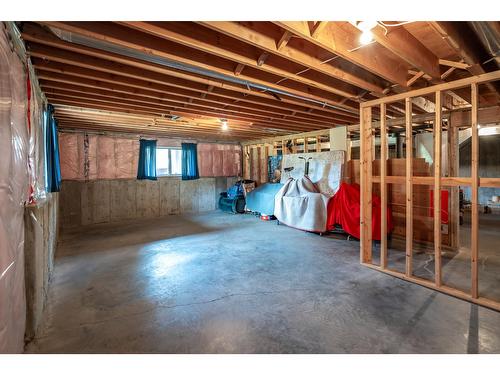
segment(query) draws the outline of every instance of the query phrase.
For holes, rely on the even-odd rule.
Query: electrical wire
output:
[[[379,21],[377,22],[385,27],[395,27],[404,25],[416,22],[414,21],[406,21],[394,24],[387,24],[382,21]]]

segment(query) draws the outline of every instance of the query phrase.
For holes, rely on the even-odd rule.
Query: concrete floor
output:
[[[478,251],[479,255],[478,268],[479,292],[481,297],[485,297],[500,302],[500,231],[500,211],[488,214],[479,213],[479,244]],[[442,283],[470,294],[471,286],[471,212],[466,210],[464,217],[464,223],[459,228],[459,243],[457,252],[443,252],[442,257]],[[435,281],[435,262],[433,249],[426,251],[418,250],[413,252],[413,274],[417,276],[431,281]],[[406,260],[405,253],[405,241],[398,241],[397,246],[388,246],[388,268],[404,273]],[[374,264],[380,264],[380,244],[373,251],[373,260]]]
[[[213,212],[205,214],[176,216],[130,223],[100,225],[87,228],[84,233],[68,233],[62,236],[50,291],[45,324],[37,338],[26,347],[28,353],[500,353],[500,313],[421,287],[359,265],[359,243],[318,236],[260,220],[253,216]]]

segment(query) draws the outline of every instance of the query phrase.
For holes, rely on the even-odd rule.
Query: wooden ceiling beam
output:
[[[194,102],[194,99],[190,98],[186,100],[142,98],[131,94],[127,94],[112,92],[101,91],[97,89],[89,89],[74,87],[60,87],[60,85],[41,84],[46,94],[57,94],[78,97],[84,95],[89,98],[107,100],[104,98],[114,99],[125,104],[151,105],[151,106],[168,108],[188,105],[193,109],[201,111],[208,110],[222,111],[237,115],[253,116],[256,120],[263,119],[261,120],[281,121],[282,117],[268,115],[248,110],[242,110],[237,106],[225,107],[202,104],[198,102]],[[304,120],[291,118],[287,118],[286,123],[290,126],[305,124]],[[317,126],[325,128],[332,127],[332,123],[320,123],[309,121],[308,125],[313,126]]]
[[[194,100],[198,103],[205,105],[209,108],[229,106],[234,106],[234,103],[211,96],[199,99],[195,96],[184,96],[162,92],[157,92],[146,89],[131,88],[120,84],[119,79],[112,83],[99,81],[53,73],[48,73],[42,70],[36,71],[39,77],[41,86],[51,88],[59,88],[81,92],[106,94],[121,97],[148,98],[148,99],[172,101],[179,103],[184,103],[190,99]],[[292,118],[298,122],[331,126],[334,121],[340,121],[353,122],[350,118],[338,115],[329,119],[315,117],[314,115],[297,114],[296,111]],[[267,117],[271,116],[276,117],[285,115],[289,115],[289,111],[276,109],[269,111],[266,107],[251,105],[239,102],[237,107]]]
[[[284,44],[281,40],[277,43],[273,37],[269,35],[250,28],[245,25],[235,22],[207,22],[203,21],[198,23],[211,29],[252,45],[256,47],[297,63],[321,73],[338,79],[355,86],[369,91],[382,93],[383,87],[362,78],[354,74],[325,63],[320,58]],[[287,29],[284,34],[289,40],[293,33]]]
[[[271,133],[286,133],[297,132],[294,130],[275,129],[269,128],[264,128],[254,127],[256,133],[260,132],[264,132],[268,134]],[[122,111],[121,109],[116,107],[110,106],[102,106],[94,107],[94,105],[88,105],[84,104],[81,108],[85,108],[91,110]],[[56,106],[62,105],[66,106],[70,105],[76,105],[64,100],[58,100],[53,104]],[[197,126],[201,131],[208,130],[202,126]],[[185,122],[181,124],[181,128]],[[231,123],[230,126],[234,126]],[[209,132],[212,129],[208,129]],[[249,133],[249,131],[246,132]]]
[[[320,104],[313,103],[289,96],[282,95],[281,101],[274,100],[269,94],[254,90],[249,90],[245,87],[227,82],[221,82],[196,75],[171,69],[144,61],[126,57],[109,52],[66,42],[58,38],[37,25],[31,24],[25,24],[22,33],[23,39],[29,42],[30,52],[42,58],[98,70],[102,70],[104,64],[106,71],[124,75],[127,71],[134,77],[139,79],[146,75],[151,79],[167,81],[171,84],[176,83],[178,87],[188,87],[194,90],[196,86],[202,93],[207,85],[212,85],[218,90],[238,92],[249,98],[256,97],[263,101],[277,105],[284,103],[295,106],[304,106],[306,111],[308,107],[313,107],[320,112],[355,114],[356,119],[358,114],[349,110],[345,113],[343,109],[323,108]]]
[[[221,131],[220,124],[214,124],[210,126],[205,126],[201,127],[195,124],[182,123],[175,125],[168,125],[160,123],[151,124],[131,123],[117,122],[113,120],[109,120],[104,118],[100,119],[78,118],[70,118],[62,116],[58,118],[58,122],[71,123],[77,124],[82,123],[94,124],[98,126],[103,125],[130,126],[134,126],[146,128],[159,128],[168,129],[173,131],[178,130],[187,130],[198,133],[215,132]],[[240,134],[258,135],[267,132],[260,130],[256,130],[253,128],[248,129],[237,127],[233,124],[231,124],[231,129],[234,134]]]
[[[271,134],[275,134],[279,135],[284,133],[254,132],[242,132],[236,131],[230,128],[228,131],[217,130],[213,129],[201,130],[177,128],[167,128],[156,126],[147,126],[126,124],[128,125],[108,123],[103,124],[89,121],[90,122],[86,122],[63,121],[59,124],[61,129],[89,130],[98,131],[129,131],[137,133],[143,133],[164,135],[179,137],[183,137],[187,136],[198,139],[203,138],[210,139],[229,140],[240,139],[238,140],[254,139]]]
[[[166,59],[224,75],[233,76],[234,62],[245,63],[248,67],[239,77],[253,83],[266,86],[273,89],[284,90],[292,94],[324,102],[357,112],[357,108],[337,104],[342,96],[348,96],[353,94],[321,82],[305,78],[267,64],[258,67],[255,60],[241,58],[237,58],[238,54],[231,53],[232,58],[222,56],[225,50],[220,46],[204,43],[189,36],[174,32],[154,24],[141,22],[127,23],[128,27],[116,24],[93,22],[42,22],[47,25],[62,30],[71,32],[89,38],[110,43],[142,53],[146,51],[148,55]],[[288,80],[281,84],[272,83],[285,76]],[[259,69],[271,74],[259,74]],[[250,70],[247,65],[253,65],[256,69]],[[131,27],[142,30],[136,32]],[[183,45],[191,48],[182,47]]]
[[[464,61],[468,66],[467,70],[472,74],[477,75],[485,73],[485,71],[482,67],[478,57],[474,46],[467,40],[467,36],[452,22],[436,22],[429,22],[434,29],[457,54],[462,57]]]
[[[187,86],[175,80],[166,80],[164,76],[146,72],[141,76],[137,76],[134,70],[124,69],[116,70],[117,74],[110,72],[115,72],[113,65],[109,65],[103,61],[98,70],[89,68],[97,66],[87,64],[84,57],[75,56],[70,59],[64,58],[58,58],[54,61],[54,54],[40,53],[32,49],[31,53],[34,66],[39,70],[41,75],[48,79],[62,79],[89,84],[83,80],[88,79],[102,82],[112,85],[116,83],[138,90],[144,89],[150,91],[154,91],[162,94],[166,92],[187,97],[197,97],[197,92],[210,93],[210,98],[219,101],[227,101],[238,100],[256,108],[270,112],[295,111],[302,114],[308,114],[307,107],[302,107],[287,103],[283,104],[271,99],[254,97],[249,95],[245,96],[240,93],[235,93],[229,90],[200,85]],[[334,113],[320,113],[316,111],[311,118],[321,121],[331,121],[336,118],[353,119],[350,121],[355,122],[357,117],[341,111]],[[50,56],[51,61],[38,58],[39,57]],[[67,77],[57,76],[58,73],[63,74]],[[81,78],[72,78],[68,76]]]
[[[56,93],[58,94],[46,93],[49,102],[54,101],[59,102],[64,101],[65,104],[82,106],[84,103],[88,108],[92,104],[101,109],[112,110],[119,109],[132,110],[136,113],[158,116],[172,115],[189,116],[194,114],[214,118],[226,118],[241,121],[248,121],[255,125],[275,129],[288,129],[293,130],[314,129],[314,126],[292,124],[282,120],[279,121],[258,119],[252,116],[231,113],[230,111],[212,110],[202,110],[190,108],[188,110],[181,106],[164,106],[144,105],[134,104],[117,100],[95,98],[89,95],[77,94],[79,95]],[[329,128],[327,126],[322,128]]]
[[[372,31],[375,41],[387,49],[412,66],[427,74],[434,79],[440,81],[440,75],[439,60],[437,56],[423,45],[422,43],[403,27],[394,27],[389,29],[387,33],[382,27],[375,27]]]
[[[270,51],[258,52],[258,58],[247,52],[253,50],[236,38],[228,38],[225,34],[215,33],[211,30],[201,30],[196,24],[187,22],[120,22],[120,24],[131,28],[181,45],[226,59],[279,76],[278,81],[287,83],[281,85],[289,89],[292,81],[320,89],[341,96],[356,97],[356,88],[338,81],[335,77],[305,76],[296,74],[301,68],[294,65],[290,67],[289,59],[278,61],[274,58],[272,63],[268,60]],[[257,76],[243,76],[242,77],[256,80]],[[275,40],[273,46],[276,51]],[[268,85],[274,83],[269,80]]]
[[[328,23],[328,21],[317,21],[311,31],[311,36],[314,38],[318,36],[325,28]]]
[[[434,21],[429,23],[432,27],[463,60],[468,66],[466,69],[473,75],[478,75],[487,73],[482,64],[483,62],[479,52],[478,53],[476,38],[469,33],[461,29],[456,22],[442,21]],[[497,82],[490,82],[486,84],[491,92],[495,93],[495,100],[498,100],[498,96],[500,96],[500,84]],[[466,100],[470,103],[470,99]],[[493,105],[497,103],[489,103]]]
[[[200,126],[208,125],[212,126],[215,123],[220,126],[218,119],[208,118],[205,116],[191,114],[189,117],[182,117],[179,119],[172,119],[165,117],[142,115],[135,115],[119,112],[98,110],[64,106],[65,107],[57,106],[55,112],[58,117],[67,117],[90,118],[98,119],[101,118],[108,118],[116,121],[123,122],[148,123],[146,124],[163,123],[176,125],[190,123]],[[231,124],[240,125],[246,127],[252,127],[251,123],[247,121],[232,120]]]
[[[281,27],[310,42],[315,44],[324,49],[340,56],[346,60],[383,78],[390,82],[405,86],[408,68],[405,63],[394,59],[373,46],[352,50],[360,46],[354,35],[350,33],[343,28],[336,22],[329,22],[322,31],[313,38],[307,21],[280,21],[275,23]]]
[[[182,97],[191,97],[196,98],[197,92],[179,88],[174,88],[150,81],[145,82],[137,79],[119,76],[53,62],[48,63],[42,60],[34,59],[33,62],[39,77],[48,80],[71,84],[77,84],[82,86],[112,90],[113,91],[131,91],[143,95],[164,97],[168,93]],[[248,97],[239,97],[222,95],[213,87],[205,92],[211,94],[205,100],[211,102],[222,103],[230,103],[236,99],[243,103],[240,106],[258,110],[269,113],[285,113],[295,111],[298,113],[296,118],[309,119],[324,122],[331,122],[338,118],[351,122],[353,122],[353,117],[335,114],[326,116],[321,114],[309,114],[306,109],[302,109],[295,107],[281,107],[277,105],[268,106],[267,103],[263,104]]]

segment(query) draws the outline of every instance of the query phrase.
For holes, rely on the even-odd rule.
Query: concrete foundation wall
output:
[[[238,180],[238,177],[213,177],[201,178],[197,180],[183,181],[178,177],[160,177],[157,181],[130,179],[102,180],[85,181],[63,180],[61,189],[59,211],[61,222],[61,230],[93,224],[112,222],[141,218],[149,218],[186,213],[192,213],[216,210],[220,192],[224,191]]]
[[[24,244],[25,262],[26,314],[26,326],[25,337],[28,341],[34,337],[40,325],[47,298],[49,281],[53,270],[54,258],[57,242],[58,222],[57,218],[58,210],[58,193],[48,194],[48,198],[36,205],[26,207],[24,219],[25,229],[25,240]]]

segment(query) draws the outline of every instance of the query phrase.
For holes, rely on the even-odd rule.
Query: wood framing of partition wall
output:
[[[478,85],[500,80],[500,70],[489,73],[365,102],[360,105],[360,114],[361,118],[360,129],[361,148],[360,152],[361,184],[361,227],[360,260],[362,264],[386,273],[493,309],[500,310],[500,302],[480,295],[478,285],[479,210],[478,193],[480,187],[500,187],[500,178],[481,178],[478,173],[479,155],[478,113],[479,107]],[[441,193],[433,194],[434,238],[434,281],[415,276],[413,268],[413,210],[414,206],[412,190],[415,185],[432,185],[435,191],[440,192],[442,188],[463,186],[471,188],[470,288],[468,292],[445,284],[442,277],[441,220]],[[471,140],[471,162],[470,177],[443,176],[441,172],[442,151],[442,126],[443,122],[442,97],[447,90],[469,87],[471,108],[470,118]],[[405,139],[406,143],[405,168],[406,172],[405,176],[387,176],[387,162],[381,162],[380,176],[374,176],[372,169],[374,157],[374,132],[376,127],[372,110],[377,108],[381,118],[376,124],[380,126],[381,145],[380,156],[381,161],[388,160],[386,143],[387,139],[386,109],[389,104],[397,101],[405,103]],[[413,163],[412,144],[413,140],[412,99],[423,96],[432,97],[436,108],[433,124],[434,152],[434,175],[430,177],[413,176]],[[400,184],[405,187],[406,202],[405,268],[403,272],[388,268],[388,252],[386,220],[387,216],[387,190],[389,184]],[[374,183],[380,184],[381,218],[380,264],[373,262],[372,217],[372,192]],[[453,155],[458,162],[458,155]],[[453,125],[448,124],[452,130]]]
[[[280,136],[258,140],[242,142],[243,156],[243,177],[246,179],[251,179],[260,184],[267,182],[267,177],[268,171],[267,162],[268,156],[310,152],[315,152],[328,151],[330,148],[330,129],[325,129],[314,131],[301,133],[297,133],[284,136]]]

